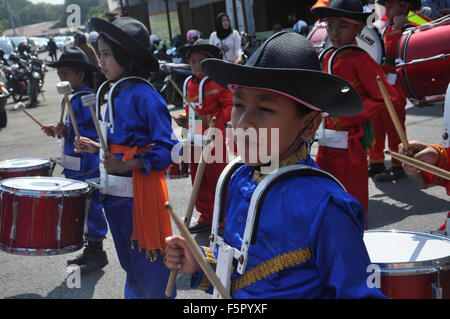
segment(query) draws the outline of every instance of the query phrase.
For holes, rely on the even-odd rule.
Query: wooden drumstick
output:
[[[395,152],[391,152],[391,156],[407,164],[428,172],[446,180],[450,180],[450,172],[447,171],[435,166],[430,164],[402,154]]]
[[[102,134],[97,116],[93,106],[96,102],[96,95],[94,94],[86,94],[81,97],[81,99],[83,106],[88,106],[90,109],[91,115],[93,119],[94,124],[101,143],[102,149],[106,152],[108,149],[107,145],[104,139]]]
[[[215,127],[216,119],[214,116],[211,120],[210,127],[206,138],[205,145],[200,155],[199,163],[194,180],[193,185],[184,220],[184,226],[189,227],[192,217],[201,182],[203,176],[206,163],[206,159],[204,153],[205,147],[211,143],[213,130]],[[166,288],[166,296],[170,297],[172,294],[176,279],[177,274],[177,270],[172,270],[170,274],[168,282]]]
[[[80,136],[79,130],[77,125],[75,116],[69,99],[69,95],[70,93],[71,95],[72,91],[69,81],[64,81],[57,84],[57,90],[59,94],[64,95],[64,100],[69,112],[69,116],[70,116],[76,135],[77,140],[79,140]]]
[[[14,106],[15,109],[23,112],[28,116],[36,123],[42,128],[44,128],[44,125],[41,123],[33,116],[27,111],[25,109],[25,105],[21,102],[20,102]]]
[[[166,202],[165,206],[167,210],[170,214],[177,227],[178,227],[182,235],[185,239],[195,259],[211,283],[217,290],[223,299],[231,299],[231,297],[215,273],[213,269],[208,262],[193,238],[185,224],[181,220],[173,210],[170,204]]]
[[[200,117],[200,115],[196,109],[191,103],[187,97],[185,96],[181,90],[177,85],[171,78],[170,80],[171,84],[172,84],[181,97],[185,100],[194,111],[197,116]]]
[[[399,120],[396,112],[385,87],[379,75],[378,74],[376,78],[381,93],[390,116],[395,128],[406,151],[407,155],[411,157],[414,155],[412,150],[406,137],[406,133],[405,133]],[[427,185],[425,182],[422,174],[418,174],[418,178],[422,189],[426,189]]]

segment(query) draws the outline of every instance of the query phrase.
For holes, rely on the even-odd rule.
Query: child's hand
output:
[[[87,152],[88,153],[97,153],[99,150],[100,146],[98,142],[93,141],[88,138],[84,137],[80,137],[80,139],[75,141],[74,143],[75,147],[74,151],[77,153]]]
[[[186,118],[187,117],[183,114],[180,114],[174,117],[172,117],[177,125],[181,127],[183,127],[184,122]]]
[[[409,144],[412,151],[415,159],[425,162],[432,165],[437,165],[439,159],[439,155],[437,151],[431,146],[425,143],[417,141],[410,141]],[[410,175],[414,175],[420,173],[420,169],[403,163],[404,172]],[[399,153],[407,155],[403,144],[399,144]]]
[[[41,129],[47,136],[56,137],[56,127],[53,125],[44,125]]]
[[[165,263],[167,268],[177,270],[185,274],[191,274],[199,271],[200,267],[194,258],[184,238],[180,236],[172,236],[166,238],[166,256]]]
[[[406,19],[406,15],[401,14],[396,16],[393,19],[394,24],[394,28],[398,29],[402,29]]]
[[[109,173],[118,173],[122,174],[131,170],[131,169],[127,164],[127,162],[124,162],[117,158],[113,153],[109,152],[105,152],[103,162],[105,168],[108,172]]]

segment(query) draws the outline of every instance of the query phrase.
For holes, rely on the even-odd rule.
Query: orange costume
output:
[[[371,144],[371,125],[367,123],[381,112],[385,112],[386,108],[376,80],[377,75],[380,75],[394,104],[400,104],[398,96],[394,88],[388,84],[381,66],[374,61],[367,53],[353,48],[344,48],[334,56],[332,70],[329,70],[329,60],[336,49],[333,49],[325,55],[323,66],[325,72],[331,73],[344,79],[350,83],[361,96],[364,106],[363,112],[354,116],[331,118],[325,118],[325,128],[335,131],[348,132],[348,146],[344,148],[337,148],[321,145],[320,140],[316,160],[320,168],[330,173],[340,180],[348,192],[361,202],[365,209],[367,215],[369,195],[368,186],[367,151]]]
[[[397,78],[395,66],[395,60],[397,53],[397,49],[398,43],[402,34],[403,30],[390,27],[385,31],[383,39],[385,47],[385,61],[382,65],[384,71],[391,85],[393,85],[396,90],[399,97],[399,103],[394,104],[397,115],[405,133],[405,129],[406,111],[405,107],[406,103],[406,97]],[[387,110],[386,110],[377,117],[372,120],[375,134],[375,142],[370,151],[370,156],[369,163],[378,164],[384,164],[384,152],[386,137],[388,137],[388,146],[391,151],[398,152],[398,146],[401,142],[400,138],[396,130]],[[391,167],[401,167],[401,162],[392,158]]]
[[[206,164],[197,199],[195,206],[200,215],[199,224],[207,225],[211,225],[214,205],[214,197],[216,185],[222,171],[227,164],[225,141],[225,126],[230,120],[233,101],[231,92],[224,89],[208,78],[198,78],[193,76],[186,79],[184,87],[186,97],[191,105],[195,106],[198,115],[206,120],[203,122],[202,133],[209,128],[210,120],[216,116],[216,121],[215,128],[221,130],[223,138],[220,141],[217,137],[214,142],[216,146],[211,154],[216,158],[214,162]],[[191,147],[191,155],[190,171],[192,183],[194,182],[199,160],[193,156],[200,153],[194,151]],[[186,119],[189,119],[189,104],[185,104]],[[223,152],[222,157],[215,153],[215,149]],[[183,127],[188,128],[188,120]],[[200,90],[202,93],[202,99],[199,98]]]

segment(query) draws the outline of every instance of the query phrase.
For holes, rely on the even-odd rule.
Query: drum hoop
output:
[[[19,189],[21,188],[12,187],[4,185],[4,182],[14,179],[18,180],[23,179],[29,179],[29,177],[17,177],[15,178],[11,178],[0,181],[0,190],[6,193],[13,194],[20,197],[46,198],[74,197],[78,197],[85,194],[89,193],[90,189],[89,185],[85,182],[74,180],[72,180],[78,183],[85,184],[83,188],[72,190],[53,190],[51,191],[39,190]],[[40,176],[37,178],[44,180],[49,180],[56,179],[53,177],[48,177]],[[59,178],[63,180],[67,180],[69,179]]]
[[[17,159],[7,160],[3,162],[11,162],[17,160],[42,160],[47,161],[46,163],[38,164],[32,166],[22,167],[13,168],[9,167],[9,168],[4,167],[0,167],[0,172],[20,172],[29,171],[37,169],[50,167],[50,160],[45,158],[19,158]]]
[[[55,255],[71,253],[80,250],[84,246],[82,241],[81,243],[74,245],[67,246],[59,249],[49,249],[27,248],[11,248],[4,244],[0,243],[0,251],[12,254],[24,256],[51,256]]]
[[[450,270],[450,255],[445,257],[420,261],[409,262],[392,262],[386,263],[372,262],[370,263],[378,265],[381,269],[381,273],[385,275],[409,275],[420,274],[433,273],[439,270]],[[389,233],[408,234],[421,235],[428,238],[437,239],[450,242],[449,238],[442,236],[428,233],[412,232],[408,231],[388,230],[369,230],[364,233]]]

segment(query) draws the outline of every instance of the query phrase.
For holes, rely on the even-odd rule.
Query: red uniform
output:
[[[227,91],[208,78],[204,83],[202,88],[203,94],[202,108],[200,110],[197,104],[196,108],[199,115],[204,115],[207,123],[203,127],[203,132],[209,127],[210,121],[213,117],[216,117],[216,128],[222,130],[223,140],[221,141],[215,140],[215,143],[222,143],[222,150],[224,155],[220,162],[206,163],[204,172],[195,206],[197,210],[201,215],[198,223],[210,225],[212,222],[214,203],[214,198],[216,186],[221,173],[227,164],[225,141],[225,126],[230,120],[233,101],[231,92]],[[196,105],[199,101],[199,95],[201,78],[192,77],[187,84],[186,95],[191,104]],[[192,160],[190,165],[191,179],[193,183],[198,166],[198,159]],[[187,119],[189,116],[189,107],[188,104],[185,108]],[[196,152],[191,150],[192,159]],[[217,159],[215,152],[213,150],[212,155]],[[188,124],[186,120],[186,129]]]
[[[384,71],[389,79],[392,77],[393,81],[390,82],[396,90],[399,97],[399,103],[394,104],[395,109],[400,122],[405,132],[406,108],[405,110],[406,101],[406,97],[397,78],[395,66],[395,60],[397,52],[398,43],[403,31],[402,29],[394,29],[393,27],[389,27],[385,32],[383,37],[385,48],[385,61],[382,65]],[[398,152],[398,146],[401,142],[400,138],[398,134],[387,110],[372,120],[375,136],[375,142],[370,151],[369,162],[372,163],[384,163],[384,154],[386,134],[388,138],[388,146],[391,151]],[[392,167],[401,167],[401,162],[393,158],[391,162]]]
[[[395,89],[388,84],[381,66],[374,61],[367,53],[358,50],[346,49],[338,53],[334,61],[332,74],[340,77],[351,83],[361,96],[364,107],[363,112],[354,116],[331,118],[325,119],[325,127],[332,130],[348,132],[348,149],[340,149],[319,145],[316,161],[320,168],[330,173],[340,180],[348,192],[361,202],[365,209],[367,215],[369,197],[368,184],[367,149],[363,148],[360,140],[365,134],[362,124],[368,122],[382,112],[387,111],[376,80],[377,75],[380,75],[393,103],[399,103]],[[328,61],[335,50],[331,50],[324,58],[324,71],[328,73]]]

